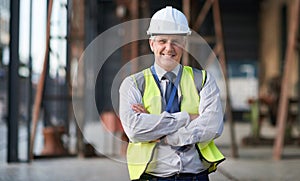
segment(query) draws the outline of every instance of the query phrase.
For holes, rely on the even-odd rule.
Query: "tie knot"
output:
[[[168,72],[164,74],[163,78],[167,79],[171,82],[175,82],[174,81],[176,77],[176,75],[172,72]]]

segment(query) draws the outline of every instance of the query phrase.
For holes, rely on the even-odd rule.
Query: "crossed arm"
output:
[[[207,82],[200,93],[201,100],[199,107],[199,114],[189,114],[186,112],[169,113],[163,112],[159,115],[149,114],[142,104],[142,96],[141,94],[134,84],[131,77],[126,78],[123,82],[120,88],[120,116],[125,131],[127,135],[132,142],[146,142],[156,140],[162,137],[165,137],[165,142],[174,146],[180,146],[197,143],[198,142],[207,142],[219,136],[223,129],[223,113],[218,89],[214,81],[208,76]]]
[[[143,113],[149,114],[149,113],[144,107],[142,104],[134,104],[132,105],[131,106],[132,110],[138,114]],[[195,119],[200,115],[198,114],[190,114],[189,112],[190,121],[194,120]]]

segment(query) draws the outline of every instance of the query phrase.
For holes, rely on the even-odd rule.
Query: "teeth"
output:
[[[175,55],[169,54],[162,54],[165,56],[173,56]]]

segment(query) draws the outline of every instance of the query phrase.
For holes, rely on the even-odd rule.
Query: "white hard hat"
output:
[[[147,35],[168,34],[169,34],[190,35],[191,33],[190,29],[188,25],[188,22],[184,14],[180,11],[170,6],[166,6],[168,7],[162,9],[158,11],[153,15],[151,19],[149,28],[147,31]]]

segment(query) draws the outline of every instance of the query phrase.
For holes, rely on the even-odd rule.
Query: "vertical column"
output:
[[[18,162],[18,134],[19,100],[19,79],[18,75],[19,61],[19,20],[20,0],[11,0],[11,4],[10,6],[11,10],[10,31],[10,57],[9,70],[8,93],[8,138],[7,161],[8,163],[13,162]]]
[[[32,13],[33,9],[33,0],[30,0],[30,4],[29,27],[29,47],[28,53],[29,51],[29,62],[28,64],[29,68],[28,87],[28,94],[29,92],[28,99],[28,106],[27,110],[28,114],[27,127],[27,133],[28,137],[27,146],[27,162],[29,162],[31,161],[30,148],[30,141],[31,129],[32,111],[32,94],[33,90],[32,85],[32,21],[33,17]]]
[[[191,4],[190,0],[184,0],[183,2],[182,0],[183,10],[183,11],[186,16],[190,27],[191,27],[190,23],[191,17],[191,8],[190,6]],[[182,62],[183,65],[189,65],[189,54],[185,51],[183,55]],[[189,43],[187,43],[186,46],[186,50],[189,50]]]
[[[131,3],[130,12],[131,10],[131,16],[132,20],[135,20],[139,18],[139,4],[138,0],[132,0]],[[136,42],[131,42],[131,56],[131,60],[137,58],[139,54],[139,49],[138,42],[134,41]],[[131,34],[132,39],[136,39],[135,37],[137,36],[139,31],[138,29],[139,26],[137,21],[134,21]],[[133,63],[131,68],[132,72],[137,72],[138,68],[137,62],[136,62],[134,63]]]
[[[70,71],[72,71],[72,75],[74,74],[76,66],[78,65],[80,57],[84,50],[85,30],[84,32],[85,22],[85,2],[80,0],[72,0],[74,1],[69,1],[71,5],[67,8],[69,12],[77,12],[72,14],[70,22],[70,37],[69,41],[71,50],[70,49],[70,54],[71,67]],[[81,107],[78,110],[76,119],[77,123],[77,141],[76,150],[79,156],[83,158],[85,149],[84,146],[84,140],[83,135],[80,129],[84,127],[84,120],[85,116],[84,105],[80,104],[76,104]],[[72,96],[78,101],[83,101],[84,97],[84,85],[85,87],[84,66],[78,66],[77,78],[78,76],[77,84],[72,84],[72,88],[76,90]]]
[[[261,34],[260,43],[260,66],[262,71],[260,73],[260,93],[266,94],[267,85],[266,84],[269,79],[280,74],[279,69],[280,71],[281,47],[281,7],[281,2],[278,0],[272,1],[274,0],[266,0],[261,3],[260,19],[260,36]]]

